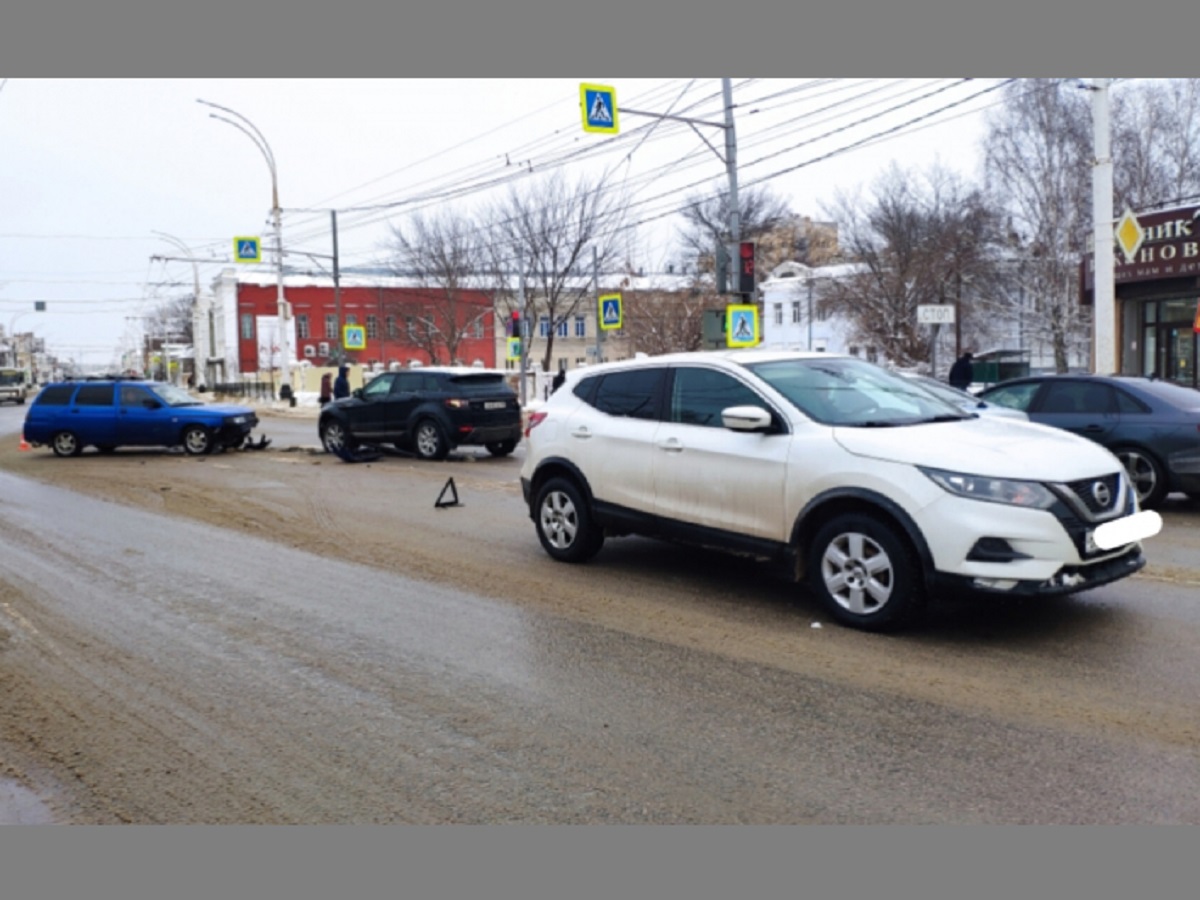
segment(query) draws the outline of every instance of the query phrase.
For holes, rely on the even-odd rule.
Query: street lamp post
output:
[[[197,102],[236,117],[237,121],[216,113],[209,113],[211,117],[231,125],[248,136],[259,149],[267,163],[272,178],[272,211],[276,248],[277,307],[280,326],[281,382],[280,395],[291,394],[290,371],[291,366],[290,309],[285,297],[283,281],[283,253],[281,215],[278,191],[276,162],[268,142],[256,126],[244,116],[231,109],[199,98]]]
[[[193,317],[193,366],[197,387],[206,387],[206,367],[196,364],[201,360],[206,360],[210,355],[210,342],[206,339],[211,337],[212,313],[210,306],[201,297],[198,266],[191,250],[182,240],[172,235],[159,231],[153,231],[153,233],[170,242],[184,253],[193,268],[194,286]],[[200,315],[201,326],[207,321],[208,331],[197,327],[197,312],[202,314],[207,312],[207,316]],[[198,341],[197,337],[202,335],[206,340]],[[202,349],[204,353],[198,353],[197,349]]]

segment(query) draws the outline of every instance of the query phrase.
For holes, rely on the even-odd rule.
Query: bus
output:
[[[13,402],[17,404],[25,404],[30,379],[25,369],[10,367],[0,367],[0,402]]]

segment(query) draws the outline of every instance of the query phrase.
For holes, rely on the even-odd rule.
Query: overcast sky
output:
[[[214,117],[199,98],[237,110],[265,135],[276,160],[288,264],[328,265],[331,242],[328,209],[338,209],[341,266],[369,265],[381,260],[389,227],[414,209],[431,209],[426,194],[466,213],[560,164],[573,176],[585,172],[629,193],[639,227],[625,234],[625,250],[635,264],[655,271],[673,256],[678,206],[687,194],[725,182],[725,166],[704,140],[723,152],[722,129],[639,116],[633,111],[675,114],[717,123],[723,119],[720,79],[587,79],[331,80],[4,80],[0,92],[0,326],[43,336],[52,352],[87,365],[108,365],[139,342],[145,314],[166,300],[190,292],[194,272],[189,262],[153,261],[152,256],[185,256],[161,231],[190,248],[205,286],[230,259],[234,235],[260,235],[270,243],[271,175],[265,159],[248,136]],[[1000,100],[996,79],[734,79],[740,184],[764,180],[800,213],[819,218],[836,191],[865,188],[892,162],[911,169],[940,163],[975,175],[985,116]],[[583,80],[616,87],[621,133],[617,138],[583,131],[578,88]],[[46,301],[45,312],[33,312],[36,300]]]

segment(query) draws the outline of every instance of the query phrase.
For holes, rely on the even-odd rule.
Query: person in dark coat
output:
[[[965,391],[974,380],[972,360],[973,356],[971,352],[964,352],[951,367],[948,377],[948,381],[952,386]]]
[[[348,377],[349,366],[344,364],[338,368],[338,375],[333,384],[333,395],[335,399],[338,399],[350,396],[350,389]]]
[[[333,399],[332,378],[332,374],[327,372],[321,376],[319,402],[322,407],[327,404]]]
[[[566,374],[565,369],[559,369],[552,381],[552,393],[557,391],[562,386],[566,379]]]

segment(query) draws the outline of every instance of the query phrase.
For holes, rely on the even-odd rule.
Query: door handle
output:
[[[1095,424],[1091,424],[1084,427],[1083,430],[1086,433],[1103,433],[1105,430],[1103,426]]]
[[[589,430],[585,427],[578,427],[571,431],[572,436],[581,439],[588,439],[592,436]]]
[[[658,448],[666,452],[675,453],[682,452],[684,448],[681,442],[676,438],[670,438],[657,444]]]

